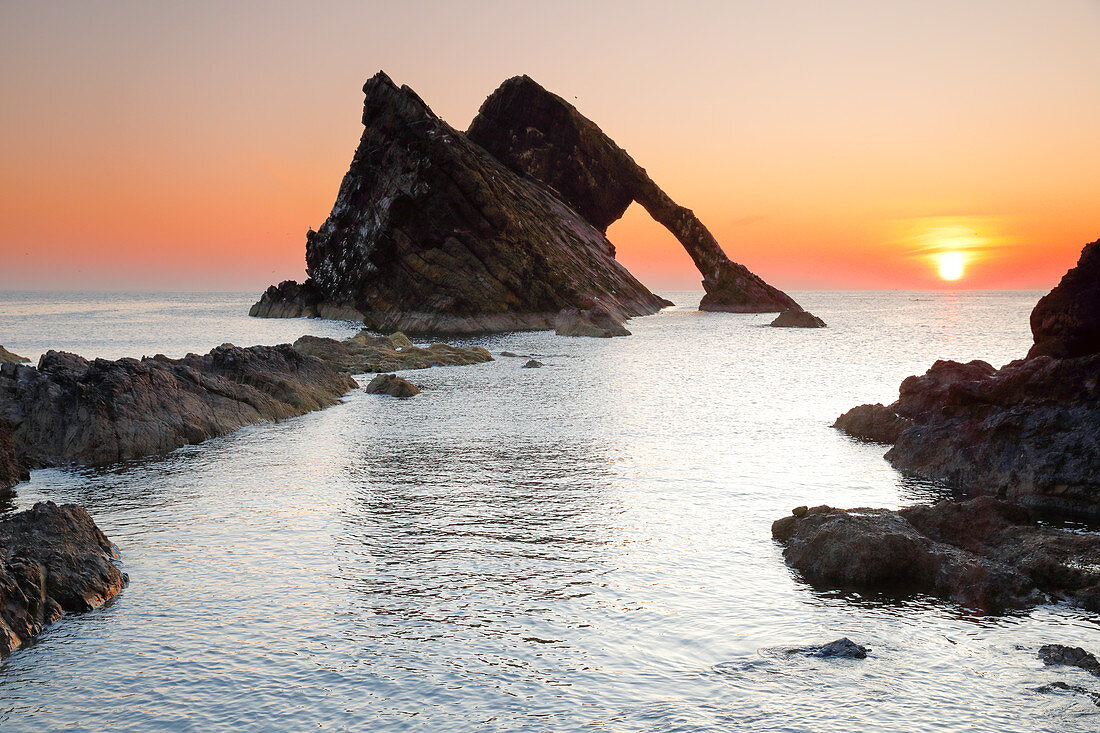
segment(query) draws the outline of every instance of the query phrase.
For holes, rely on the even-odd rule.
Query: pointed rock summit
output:
[[[618,262],[604,231],[636,200],[683,243],[701,271],[707,295],[700,308],[744,312],[801,310],[794,301],[728,258],[694,215],[671,200],[622,149],[565,101],[523,76],[508,80],[487,99],[466,135],[445,123],[407,86],[398,87],[381,71],[365,83],[364,131],[331,213],[319,230],[306,235],[307,282],[288,281],[268,289],[249,314],[264,317],[361,317],[370,329],[411,333],[471,333],[554,328],[561,311],[598,309],[621,319],[653,313],[670,303],[650,292]]]

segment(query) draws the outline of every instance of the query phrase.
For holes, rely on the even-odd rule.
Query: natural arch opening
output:
[[[623,216],[608,227],[607,236],[616,248],[616,259],[653,292],[667,295],[672,292],[690,292],[696,302],[703,291],[698,270],[682,244],[663,226],[652,218],[646,210],[636,202],[632,202]]]

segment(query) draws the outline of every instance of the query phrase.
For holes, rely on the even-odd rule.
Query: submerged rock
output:
[[[0,656],[4,656],[40,634],[46,626],[68,613],[79,613],[99,607],[122,589],[129,579],[111,561],[118,553],[82,507],[71,504],[58,506],[51,502],[41,502],[0,522]]]
[[[0,362],[30,363],[30,359],[15,354],[7,350],[2,346],[0,346]]]
[[[791,515],[772,524],[773,537],[784,545],[783,556],[813,586],[893,593],[922,593],[947,598],[969,608],[990,612],[1030,606],[1059,599],[1092,610],[1100,610],[1100,574],[1094,564],[1100,550],[1100,536],[1037,525],[1021,507],[989,497],[980,497],[963,503],[950,501],[906,508],[896,512],[883,509],[837,509],[825,506],[811,508],[800,517]]]
[[[318,358],[343,372],[352,374],[429,368],[435,366],[451,366],[466,365],[492,361],[492,355],[482,347],[462,347],[436,343],[424,348],[415,346],[404,334],[399,332],[385,337],[373,337],[366,329],[344,341],[321,337],[303,336],[293,344],[294,349],[304,354]]]
[[[1062,665],[1080,667],[1095,676],[1100,676],[1100,661],[1092,654],[1079,647],[1074,647],[1058,644],[1048,644],[1039,649],[1038,655],[1045,665]]]
[[[285,419],[335,404],[340,396],[356,386],[355,381],[317,359],[301,354],[288,345],[241,348],[226,343],[206,355],[172,359],[159,355],[150,358],[89,361],[67,352],[48,351],[36,368],[8,363],[0,366],[0,419],[11,423],[17,457],[26,467],[35,468],[68,464],[97,465],[168,452],[257,422]]]
[[[421,390],[410,382],[395,374],[379,374],[372,379],[368,385],[364,388],[366,392],[373,394],[384,394],[399,398],[407,398],[419,394]]]
[[[781,312],[769,325],[775,327],[816,328],[822,328],[826,327],[825,322],[821,319],[806,311],[799,309],[789,308]]]
[[[29,473],[19,460],[15,448],[15,444],[11,428],[6,420],[0,419],[0,490],[9,489],[19,483],[29,479]]]
[[[895,444],[885,457],[897,468],[918,477],[941,481],[967,493],[996,495],[1029,506],[1064,515],[1100,516],[1100,304],[1100,241],[1087,245],[1077,266],[1034,308],[1031,321],[1036,341],[1028,357],[996,369],[982,360],[969,362],[937,361],[926,374],[907,378],[901,384],[898,401],[885,408],[858,408],[841,417],[835,426],[855,435]],[[910,421],[908,425],[890,416]]]
[[[596,337],[605,338],[621,336],[629,336],[630,332],[622,325],[621,319],[607,309],[599,306],[588,309],[567,309],[560,312],[555,320],[555,331],[557,335],[573,337]]]
[[[812,656],[826,658],[839,658],[862,659],[866,658],[868,649],[852,641],[846,637],[842,637],[827,644],[792,650]]]
[[[702,275],[705,295],[699,307],[703,310],[741,312],[775,312],[799,307],[791,297],[768,284],[743,266],[730,260],[715,239],[693,212],[672,200],[627,153],[592,122],[561,97],[551,93],[525,75],[506,80],[483,104],[468,130],[468,137],[516,172],[547,185],[602,233],[610,224],[622,217],[630,204],[635,201],[680,241]]]
[[[254,309],[256,315],[306,315],[328,305],[335,308],[353,307],[371,329],[412,333],[469,333],[552,328],[556,314],[564,308],[578,308],[595,298],[611,304],[626,316],[651,314],[668,304],[634,279],[613,257],[613,248],[602,232],[536,179],[519,175],[442,120],[408,87],[398,87],[381,71],[365,83],[364,131],[331,213],[320,229],[307,235],[306,256],[309,280],[301,286],[285,283],[268,291]]]
[[[537,360],[531,359],[524,364],[522,368],[541,368],[543,365],[543,363]]]

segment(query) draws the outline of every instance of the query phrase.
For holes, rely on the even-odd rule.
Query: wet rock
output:
[[[680,241],[702,275],[705,294],[699,308],[703,310],[738,312],[775,312],[798,307],[791,297],[773,287],[741,265],[731,261],[695,214],[672,200],[630,156],[593,123],[562,98],[551,93],[525,75],[506,80],[483,104],[466,134],[514,172],[547,185],[602,233],[635,201]]]
[[[901,417],[892,409],[878,403],[857,406],[839,417],[832,426],[857,439],[888,444],[896,442],[901,432],[911,425],[912,421]]]
[[[629,317],[654,313],[668,303],[645,288],[613,258],[613,247],[602,232],[535,178],[519,175],[436,116],[409,87],[398,87],[381,71],[365,83],[364,132],[330,215],[317,232],[309,232],[306,243],[307,283],[269,289],[255,311],[275,315],[299,313],[298,300],[315,309],[326,303],[338,308],[352,306],[374,330],[413,333],[471,333],[552,328],[559,310],[582,307],[596,297]]]
[[[1085,356],[1100,352],[1100,239],[1085,246],[1077,264],[1066,273],[1057,286],[1039,301],[1031,313],[1030,323],[1035,343],[1028,354],[1029,358],[1043,355],[1059,358],[1071,358]]]
[[[1100,577],[1093,559],[1100,550],[1100,537],[1036,524],[1024,508],[987,496],[963,502],[947,501],[909,507],[896,512],[882,509],[836,509],[825,506],[812,508],[802,515],[783,518],[772,524],[773,537],[784,545],[784,557],[812,586],[898,593],[923,593],[947,598],[967,607],[990,612],[1027,607],[1053,599],[1090,609],[1100,608]]]
[[[842,637],[827,644],[809,647],[797,650],[810,656],[826,658],[837,658],[864,659],[867,655],[868,649],[852,641],[846,637]]]
[[[17,355],[7,350],[2,346],[0,346],[0,362],[30,363],[28,358]]]
[[[372,379],[368,385],[364,388],[366,392],[373,394],[384,394],[399,398],[408,398],[419,394],[421,390],[410,382],[395,374],[379,374]]]
[[[1094,676],[1100,676],[1100,661],[1092,654],[1079,647],[1074,647],[1058,644],[1049,644],[1039,648],[1038,657],[1047,665],[1062,665],[1078,667],[1087,671]]]
[[[825,322],[821,319],[806,311],[799,309],[789,308],[782,311],[769,325],[775,327],[816,328],[822,328],[826,327]]]
[[[1100,692],[1093,691],[1078,685],[1072,685],[1060,680],[1036,688],[1036,692],[1043,693],[1049,693],[1058,690],[1072,692],[1091,698],[1093,702],[1096,706],[1100,707]]]
[[[522,368],[539,368],[543,366],[542,362],[532,359],[530,359],[524,364]]]
[[[10,423],[0,418],[0,490],[9,489],[19,483],[29,479],[29,473],[19,460],[15,448],[15,444]]]
[[[192,354],[177,360],[160,355],[140,359],[86,360],[70,353],[49,351],[36,368],[8,363],[0,365],[0,417],[11,424],[17,458],[28,468],[37,468],[68,464],[99,465],[170,451],[258,422],[288,418],[335,404],[340,396],[356,386],[355,381],[317,359],[301,354],[288,345],[242,348],[227,343],[202,356]]]
[[[606,308],[597,306],[589,309],[567,309],[560,312],[557,317],[555,324],[556,335],[574,337],[593,337],[606,338],[620,336],[629,336],[630,332],[622,325],[621,319]]]
[[[521,356],[513,352],[507,351],[502,351],[499,356],[503,357],[517,358]]]
[[[414,346],[404,334],[399,332],[385,337],[372,336],[366,329],[344,341],[321,337],[303,336],[293,344],[294,349],[304,354],[318,358],[342,372],[353,374],[429,368],[435,366],[455,366],[481,363],[493,360],[491,354],[482,347],[462,347],[439,343],[432,344],[426,348]]]
[[[114,565],[115,549],[83,508],[72,504],[58,506],[51,502],[40,502],[30,509],[0,521],[0,657],[7,654],[40,634],[47,625],[58,620],[66,613],[79,613],[97,608],[120,591],[129,579]]]

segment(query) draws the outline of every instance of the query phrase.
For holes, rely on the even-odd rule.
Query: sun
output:
[[[940,278],[947,281],[953,281],[958,280],[963,276],[965,267],[965,257],[962,252],[952,251],[937,253],[936,258]]]

